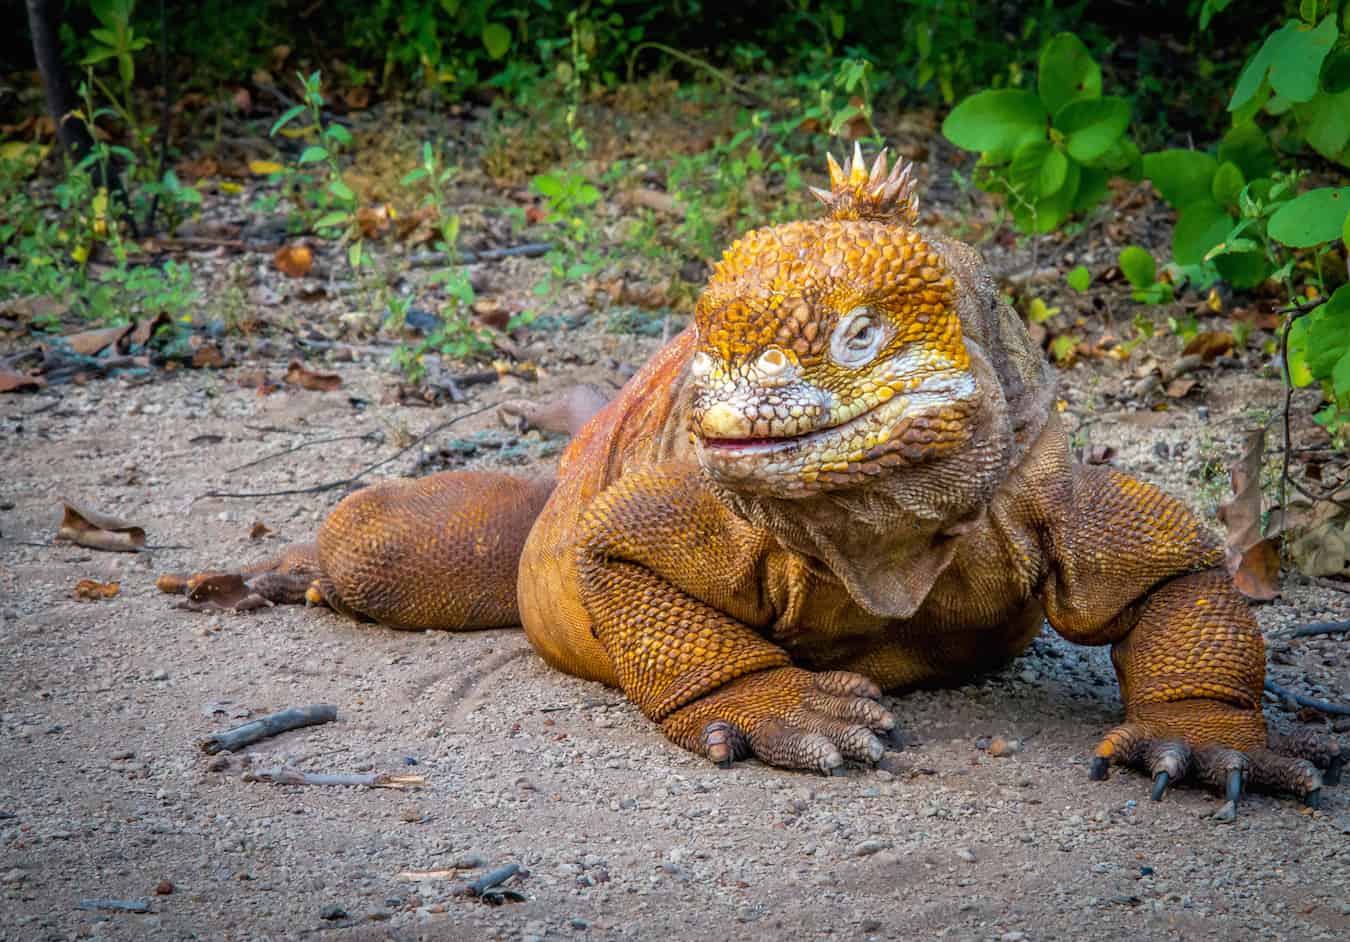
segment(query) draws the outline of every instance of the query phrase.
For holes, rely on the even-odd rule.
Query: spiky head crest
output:
[[[860,146],[856,141],[853,154],[841,167],[832,154],[827,155],[831,187],[829,191],[814,187],[809,191],[829,209],[831,218],[838,220],[872,220],[892,224],[916,225],[918,221],[918,198],[911,164],[898,157],[888,173],[886,149],[878,154],[869,172],[864,162]]]

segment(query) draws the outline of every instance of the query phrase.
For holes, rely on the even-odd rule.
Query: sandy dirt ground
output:
[[[514,629],[460,634],[400,632],[351,622],[327,610],[290,607],[219,616],[183,611],[154,587],[155,574],[256,559],[310,533],[344,491],[254,499],[198,498],[205,492],[298,489],[350,475],[450,416],[510,396],[544,397],[580,379],[616,384],[655,344],[588,327],[535,344],[549,375],[538,385],[474,387],[470,403],[433,410],[380,404],[388,372],[369,362],[331,364],[345,382],[337,392],[284,391],[264,398],[232,381],[236,371],[279,365],[275,357],[222,370],[160,374],[142,385],[117,377],[0,401],[0,939],[608,939],[790,938],[1015,940],[1176,938],[1326,940],[1350,938],[1350,789],[1326,789],[1320,812],[1262,795],[1245,799],[1235,824],[1215,822],[1216,796],[1182,789],[1153,804],[1143,776],[1117,772],[1105,784],[1088,781],[1087,761],[1097,736],[1120,715],[1116,684],[1105,650],[1073,647],[1047,632],[1014,666],[977,684],[891,700],[909,743],[880,764],[829,779],[746,763],[723,772],[672,745],[616,691],[550,671]],[[1235,455],[1252,410],[1275,406],[1279,382],[1247,372],[1213,373],[1183,408],[1154,412],[1112,408],[1088,366],[1066,374],[1066,398],[1080,444],[1111,446],[1115,463],[1213,510],[1212,466]],[[1276,680],[1307,695],[1350,700],[1350,643],[1338,636],[1288,641],[1289,625],[1350,614],[1350,596],[1289,580],[1282,600],[1259,609]],[[560,441],[502,431],[490,409],[442,432],[366,479],[412,471],[419,451],[465,466],[548,470]],[[61,498],[144,525],[152,551],[132,556],[52,544]],[[232,757],[211,759],[195,745],[205,735],[279,709],[333,703],[339,720],[265,740]],[[244,781],[244,772],[286,764],[313,772],[422,774],[428,784],[417,791],[276,785]],[[455,893],[460,884],[510,862],[525,871],[505,885],[523,898],[495,906]],[[81,578],[120,582],[116,599],[82,603],[71,590]],[[229,469],[317,439],[362,434],[234,471]],[[145,901],[145,913],[80,908],[94,898]],[[982,745],[992,735],[1018,741],[1014,754],[994,758]],[[410,880],[401,873],[453,868],[454,877]],[[274,532],[251,540],[255,520]],[[1271,702],[1278,723],[1296,720]]]

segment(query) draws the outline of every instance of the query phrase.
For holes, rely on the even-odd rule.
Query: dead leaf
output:
[[[299,278],[307,276],[311,271],[313,264],[313,254],[308,246],[301,244],[285,245],[275,253],[273,259],[274,267],[290,278]]]
[[[1116,450],[1113,446],[1096,444],[1086,449],[1083,459],[1086,464],[1100,465],[1108,464],[1116,454]]]
[[[362,87],[347,89],[343,94],[343,98],[349,110],[363,110],[369,106],[370,96],[369,89]]]
[[[78,508],[66,501],[62,501],[64,515],[56,536],[57,542],[70,542],[92,549],[117,552],[138,552],[144,547],[146,538],[143,528],[106,515]]]
[[[1197,384],[1197,380],[1189,378],[1179,378],[1171,381],[1166,387],[1165,391],[1167,396],[1171,398],[1184,398]]]
[[[60,319],[70,310],[70,302],[45,295],[31,296],[17,297],[0,302],[0,315],[12,318],[21,322],[30,322],[41,319]]]
[[[327,374],[319,373],[309,370],[299,360],[291,360],[284,378],[284,383],[301,386],[306,389],[316,391],[330,391],[338,389],[342,383],[341,377],[336,374]]]
[[[272,394],[281,388],[279,384],[273,382],[264,370],[259,369],[238,374],[235,380],[238,385],[245,388],[254,388],[259,396],[264,396]]]
[[[90,579],[81,579],[74,588],[74,598],[85,601],[94,601],[111,599],[117,596],[120,590],[120,583],[114,582],[105,583]]]
[[[192,361],[193,368],[219,368],[224,366],[226,361],[224,356],[216,344],[207,342],[201,345],[193,352]]]
[[[180,161],[177,167],[178,174],[185,182],[195,183],[203,179],[216,177],[220,172],[219,162],[212,155],[204,155],[196,159]]]
[[[620,205],[629,208],[646,208],[667,215],[683,219],[688,211],[669,192],[645,188],[638,188],[621,192],[618,201]]]
[[[1304,502],[1293,503],[1281,514],[1289,555],[1302,573],[1310,576],[1326,577],[1350,574],[1350,513],[1332,501],[1323,501],[1314,506]]]
[[[384,204],[376,207],[364,206],[358,209],[356,213],[356,220],[365,238],[375,239],[380,237],[390,230],[392,222],[388,205]]]
[[[1183,350],[1183,356],[1199,355],[1206,363],[1211,362],[1218,357],[1231,353],[1234,347],[1234,339],[1232,333],[1225,331],[1205,331],[1197,334],[1188,342]]]
[[[31,391],[39,389],[46,385],[46,381],[40,377],[22,373],[0,365],[0,393],[20,391]]]
[[[68,335],[63,338],[77,354],[88,356],[95,356],[104,350],[117,344],[126,334],[130,333],[132,329],[131,325],[122,325],[113,327],[84,331],[74,334]]]
[[[125,342],[133,346],[147,346],[155,334],[161,327],[171,327],[173,322],[169,314],[162,312],[152,318],[145,318],[135,322],[133,329],[124,338]]]
[[[553,399],[540,403],[527,400],[513,400],[502,403],[498,409],[499,421],[522,432],[532,429],[576,434],[586,422],[606,405],[610,397],[602,388],[591,384],[582,384],[571,388]]]
[[[1233,498],[1219,506],[1217,513],[1226,530],[1225,550],[1226,566],[1237,588],[1248,598],[1270,600],[1279,595],[1280,560],[1277,544],[1263,533],[1261,525],[1262,501],[1260,474],[1264,451],[1264,430],[1259,429],[1247,435],[1242,456],[1229,469]]]
[[[258,540],[273,533],[274,532],[261,521],[255,521],[250,529],[249,538],[252,540]]]
[[[250,173],[256,176],[269,176],[273,174],[282,172],[285,168],[280,164],[274,161],[258,160],[250,160],[247,165]]]

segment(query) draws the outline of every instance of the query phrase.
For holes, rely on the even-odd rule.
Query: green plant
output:
[[[1131,103],[1122,97],[1103,96],[1101,70],[1077,35],[1063,32],[1048,42],[1040,54],[1036,92],[1016,88],[984,90],[958,103],[943,123],[943,134],[956,146],[981,153],[976,183],[986,190],[1007,195],[1014,221],[1026,232],[1049,232],[1059,227],[1071,214],[1091,209],[1105,197],[1107,180],[1114,174],[1138,176],[1139,151],[1126,133],[1131,119]]]
[[[1289,382],[1300,388],[1319,383],[1328,404],[1314,416],[1344,446],[1350,433],[1350,285],[1343,285],[1324,302],[1302,317],[1297,317],[1287,328],[1286,345]]]
[[[1128,246],[1119,253],[1118,264],[1121,272],[1132,287],[1132,296],[1135,301],[1148,304],[1162,304],[1172,301],[1175,293],[1171,282],[1159,281],[1156,262],[1151,253],[1139,246]]]
[[[302,85],[302,102],[291,107],[276,120],[268,135],[273,136],[302,115],[308,114],[310,133],[318,139],[304,148],[293,166],[283,171],[279,176],[290,193],[297,212],[308,227],[316,231],[335,230],[340,233],[339,242],[347,245],[348,260],[353,269],[361,268],[364,242],[357,218],[358,198],[344,178],[339,156],[353,144],[350,132],[339,122],[324,122],[321,73],[316,71],[308,75],[296,73]],[[317,176],[305,168],[320,164]]]

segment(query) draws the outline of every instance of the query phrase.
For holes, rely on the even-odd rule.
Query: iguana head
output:
[[[753,230],[726,250],[696,308],[697,349],[690,366],[693,380],[692,433],[701,463],[714,479],[735,490],[777,496],[800,496],[855,485],[890,468],[927,461],[958,448],[970,437],[976,387],[956,308],[955,283],[940,257],[916,230],[917,203],[909,166],[900,162],[888,174],[884,152],[868,171],[856,146],[853,158],[842,167],[830,156],[831,192],[812,189],[831,211],[828,218]]]

